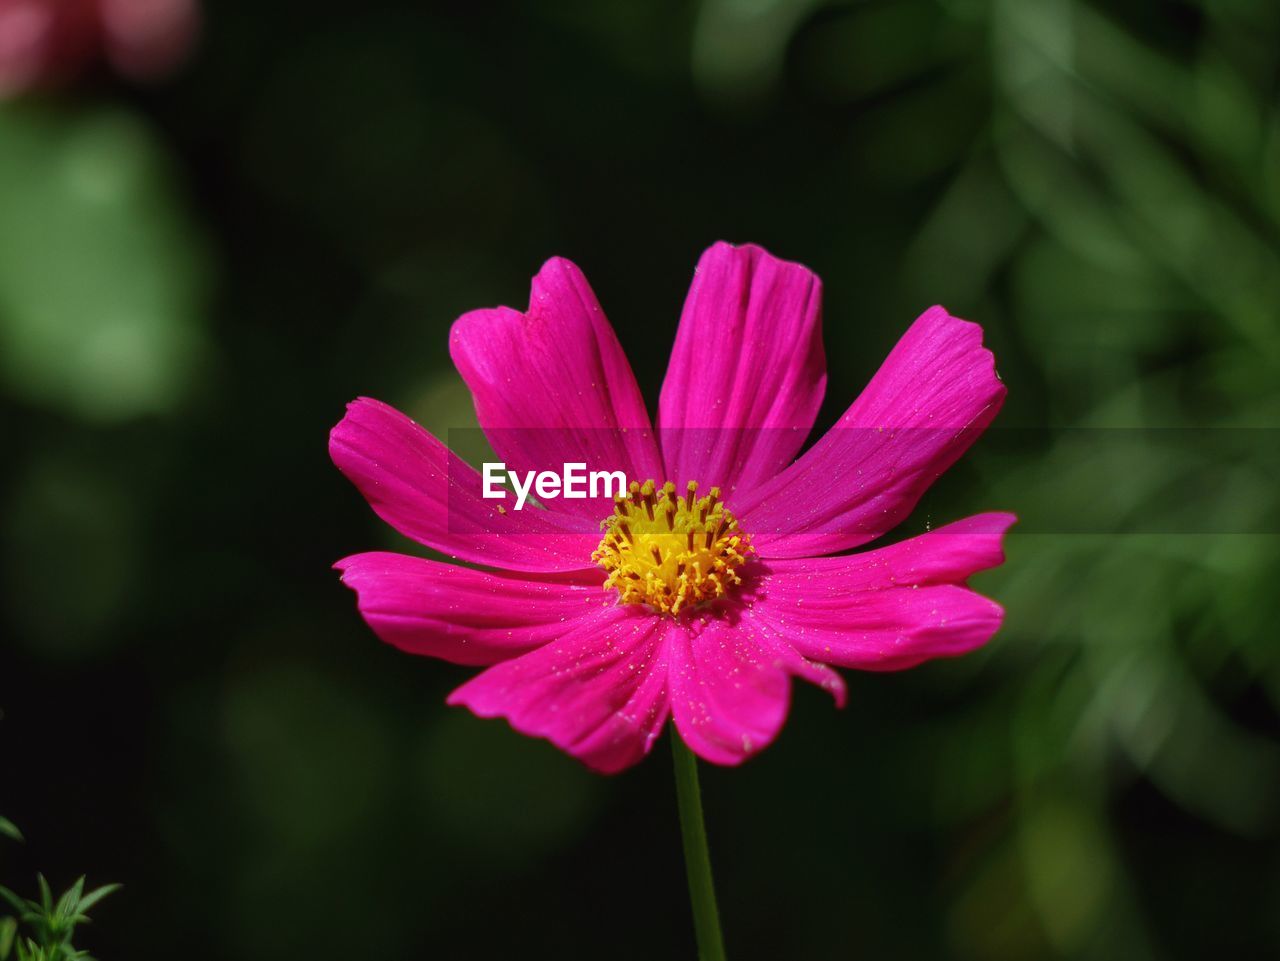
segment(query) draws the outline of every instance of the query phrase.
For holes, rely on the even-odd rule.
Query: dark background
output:
[[[1252,1],[1082,3],[1074,0],[717,0],[604,4],[581,0],[522,4],[210,3],[200,49],[177,77],[147,88],[92,74],[66,90],[0,104],[0,810],[28,836],[0,849],[0,881],[27,890],[38,868],[62,886],[81,873],[127,886],[99,907],[83,943],[103,959],[693,957],[667,745],[621,777],[597,778],[545,744],[442,704],[469,670],[395,653],[368,632],[328,565],[359,549],[402,547],[328,462],[325,434],[357,393],[393,402],[439,433],[475,425],[468,395],[447,360],[448,324],[467,308],[526,302],[528,279],[551,254],[573,258],[589,276],[653,403],[696,255],[714,240],[755,241],[823,276],[830,384],[820,428],[838,417],[912,318],[934,301],[983,324],[1010,393],[1000,425],[921,505],[910,530],[995,508],[1043,519],[1010,537],[1008,565],[974,581],[1008,608],[1006,627],[982,653],[896,675],[850,675],[850,706],[837,714],[824,693],[797,684],[791,720],[774,746],[739,770],[704,769],[703,785],[728,945],[733,958],[1182,959],[1273,956],[1280,948],[1280,659],[1276,477],[1248,451],[1274,448],[1280,417],[1280,5]],[[1089,444],[1092,428],[1235,428],[1240,457],[1153,432],[1113,448]]]

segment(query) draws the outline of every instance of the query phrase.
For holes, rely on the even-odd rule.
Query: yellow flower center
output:
[[[697,482],[689,482],[685,496],[677,496],[671,481],[658,491],[651,479],[642,484],[632,481],[628,494],[616,497],[614,513],[600,523],[605,535],[592,557],[609,574],[604,586],[618,590],[622,604],[647,604],[660,612],[675,615],[695,605],[721,597],[742,582],[738,571],[751,549],[736,520],[721,501],[719,488],[713,487],[705,497],[697,498]]]

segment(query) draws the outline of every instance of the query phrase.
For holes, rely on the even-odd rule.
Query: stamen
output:
[[[641,488],[641,493],[649,520],[654,520],[654,512],[653,508],[655,500],[654,495],[654,485],[652,480],[647,480]]]
[[[697,498],[698,482],[688,481],[684,497],[676,496],[676,485],[668,480],[659,488],[652,480],[631,483],[626,493],[615,498],[614,512],[602,522],[604,535],[593,557],[608,574],[604,586],[618,590],[620,603],[645,605],[674,616],[724,595],[742,582],[737,571],[752,550],[738,528],[737,521],[722,502],[720,488],[714,486],[701,501]]]

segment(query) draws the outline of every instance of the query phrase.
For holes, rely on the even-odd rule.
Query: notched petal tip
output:
[[[367,416],[391,415],[395,418],[417,424],[412,419],[387,403],[369,396],[359,395],[345,404],[343,417],[329,431],[331,450],[333,441],[348,430],[361,428],[360,422]]]
[[[609,608],[596,610],[569,630],[561,632],[530,652],[484,671],[449,694],[446,700],[450,706],[463,706],[482,718],[503,717],[517,734],[544,739],[599,773],[614,773],[632,765],[647,755],[669,716],[666,655],[663,640],[667,625],[632,611]]]
[[[989,532],[996,536],[999,542],[1001,551],[999,563],[1004,563],[1003,549],[1004,539],[1014,525],[1018,523],[1019,518],[1013,512],[992,512],[985,515],[979,515],[987,518]]]
[[[576,282],[581,281],[585,282],[585,275],[581,268],[573,261],[563,256],[555,255],[545,261],[534,276],[531,285],[531,294],[536,293],[540,280],[566,277]]]
[[[724,240],[718,240],[702,252],[695,268],[695,273],[700,273],[722,261],[737,259],[753,262],[764,261],[784,269],[800,270],[809,275],[816,289],[820,291],[822,287],[821,279],[814,270],[802,262],[785,259],[772,254],[767,248],[755,243],[736,243]]]
[[[1004,540],[1010,529],[1019,520],[1015,514],[1008,512],[988,512],[946,525],[937,529],[937,534],[948,535],[988,538],[992,541],[990,555],[980,563],[976,564],[970,574],[977,573],[1003,565],[1006,559],[1004,547]]]
[[[392,561],[405,556],[386,551],[366,551],[345,556],[334,563],[330,568],[339,572],[343,575],[341,579],[344,584],[354,590],[355,586],[351,582],[352,577],[367,570],[367,565],[372,562],[383,561]]]
[[[937,329],[939,335],[953,337],[976,355],[984,360],[982,372],[989,374],[1001,404],[1008,390],[998,372],[994,352],[986,343],[986,330],[981,324],[960,317],[949,312],[945,306],[933,305],[921,314],[912,326],[921,325]]]
[[[833,669],[825,665],[817,665],[817,662],[812,662],[815,666],[819,666],[830,676],[820,679],[810,675],[799,675],[810,681],[813,685],[830,694],[837,709],[843,709],[847,706],[848,696],[847,686],[843,678]]]
[[[848,695],[847,686],[844,680],[839,674],[832,670],[832,679],[826,683],[819,685],[830,693],[837,708],[842,709],[847,706]]]
[[[346,403],[343,416],[328,432],[328,450],[331,460],[340,468],[339,456],[340,452],[346,445],[346,438],[348,434],[354,427],[353,419],[357,417],[364,406],[374,403],[370,398],[360,396]]]
[[[527,306],[522,309],[504,305],[477,308],[463,313],[451,325],[448,340],[451,358],[465,374],[465,365],[484,357],[483,344],[485,338],[497,328],[507,324],[522,329],[541,313],[548,301],[569,289],[596,312],[600,309],[582,270],[572,261],[560,256],[554,256],[545,261],[531,280]]]
[[[795,458],[820,409],[827,382],[822,332],[821,283],[810,268],[775,257],[756,244],[737,246],[720,241],[702,253],[683,308],[670,361],[659,398],[658,424],[668,476],[710,478],[722,483],[729,495],[745,493],[775,476]]]

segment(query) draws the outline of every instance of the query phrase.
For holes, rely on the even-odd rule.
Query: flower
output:
[[[170,71],[187,55],[198,29],[199,11],[196,0],[0,0],[0,97],[58,84],[75,76],[101,56],[119,73],[137,79],[148,79]]]
[[[382,639],[406,651],[488,668],[450,694],[448,701],[548,740],[598,771],[616,772],[642,759],[671,717],[684,741],[708,762],[735,765],[770,744],[786,720],[792,675],[824,687],[842,706],[846,687],[833,666],[883,672],[964,653],[984,644],[1001,624],[1002,608],[966,587],[969,575],[1003,562],[1002,536],[1015,519],[1011,514],[981,514],[894,544],[852,554],[902,521],[925,491],[992,421],[1006,395],[978,327],[934,306],[917,319],[836,426],[796,459],[821,405],[826,380],[818,278],[805,267],[777,259],[759,247],[719,243],[702,255],[681,317],[654,428],[625,355],[581,271],[566,259],[553,259],[534,277],[528,310],[497,308],[466,313],[451,328],[450,354],[471,391],[485,435],[505,463],[524,470],[575,462],[625,471],[632,489],[615,500],[550,500],[522,511],[480,496],[479,474],[406,416],[373,399],[356,399],[330,436],[331,457],[384,521],[420,543],[484,570],[387,552],[356,554],[336,564],[367,622]]]

